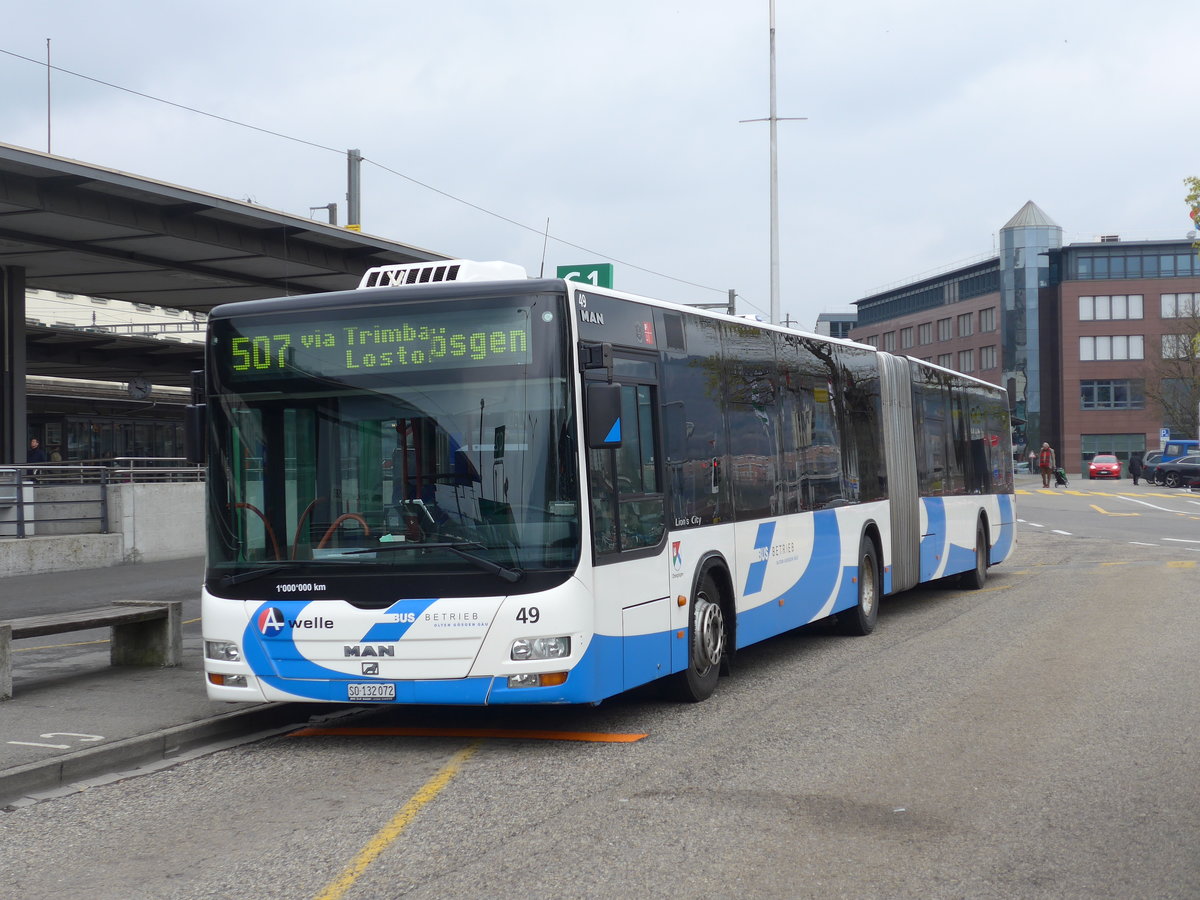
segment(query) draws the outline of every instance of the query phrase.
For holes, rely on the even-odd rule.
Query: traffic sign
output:
[[[596,264],[557,266],[557,277],[566,280],[572,280],[590,283],[593,286],[613,288],[613,266],[610,262],[609,263]]]

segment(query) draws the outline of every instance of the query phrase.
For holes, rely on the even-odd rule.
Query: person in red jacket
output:
[[[1055,453],[1048,443],[1044,441],[1039,456],[1039,466],[1044,488],[1050,488],[1056,462]]]

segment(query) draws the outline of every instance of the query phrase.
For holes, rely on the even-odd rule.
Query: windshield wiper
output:
[[[280,565],[272,565],[264,568],[248,570],[237,574],[228,574],[221,577],[220,584],[223,587],[230,587],[242,583],[250,581],[288,569],[288,566]]]
[[[473,563],[483,570],[496,575],[510,583],[518,581],[525,574],[521,569],[502,566],[478,554],[469,552],[472,549],[487,549],[484,545],[474,542],[432,542],[428,543],[412,542],[392,542],[373,548],[347,551],[341,555],[349,555],[406,550],[431,549],[446,549]]]

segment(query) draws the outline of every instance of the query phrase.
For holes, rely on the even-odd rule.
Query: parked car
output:
[[[1168,462],[1160,462],[1157,466],[1155,472],[1155,483],[1164,485],[1171,488],[1180,487],[1189,487],[1200,485],[1200,455],[1193,454]]]
[[[1122,462],[1113,454],[1096,454],[1088,464],[1088,477],[1092,479],[1120,479],[1122,472]]]
[[[1142,476],[1148,483],[1153,483],[1153,476],[1155,468],[1162,458],[1162,451],[1151,451],[1143,454],[1143,469]]]

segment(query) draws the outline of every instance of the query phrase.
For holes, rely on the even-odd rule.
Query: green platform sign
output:
[[[593,286],[611,288],[613,287],[613,264],[609,263],[597,264],[557,266],[557,277],[566,280],[572,280],[589,283]]]

